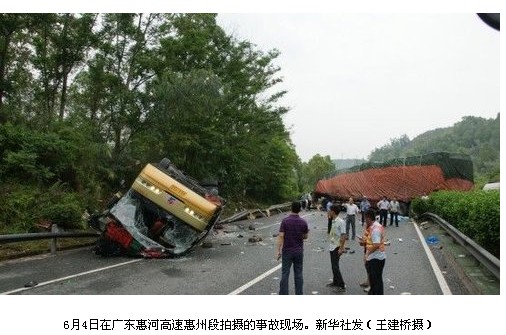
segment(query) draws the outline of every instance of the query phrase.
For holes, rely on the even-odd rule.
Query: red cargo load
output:
[[[408,203],[411,199],[440,190],[449,190],[468,191],[472,189],[474,185],[471,181],[459,178],[453,178],[445,179],[442,169],[436,165],[414,165],[412,166],[395,166],[379,168],[373,168],[361,171],[345,173],[337,175],[329,179],[319,181],[316,186],[314,192],[318,195],[329,196],[339,200],[346,200],[351,197],[358,201],[365,195],[371,202],[380,201],[384,195],[389,199],[396,198],[400,201]]]

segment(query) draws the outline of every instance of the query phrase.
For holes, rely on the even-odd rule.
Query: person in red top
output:
[[[303,295],[303,242],[308,236],[308,225],[306,221],[299,216],[301,205],[300,201],[294,201],[291,206],[291,214],[284,218],[281,223],[279,231],[277,247],[277,259],[282,259],[282,277],[280,283],[279,295],[285,295],[289,294],[289,289],[288,285],[290,270],[293,263],[294,272],[295,294],[299,295]]]

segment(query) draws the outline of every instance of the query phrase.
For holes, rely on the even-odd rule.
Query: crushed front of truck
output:
[[[219,218],[224,206],[224,200],[218,196],[216,188],[205,188],[190,177],[181,172],[165,158],[157,165],[147,164],[137,177],[128,191],[108,210],[100,218],[95,217],[90,225],[100,230],[102,235],[95,250],[97,254],[105,255],[136,255],[144,257],[173,257],[185,254],[205,238]]]

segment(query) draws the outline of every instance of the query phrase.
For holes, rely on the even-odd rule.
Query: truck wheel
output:
[[[171,161],[167,158],[163,158],[160,162],[159,164],[160,168],[165,169],[169,169],[167,168],[171,165]]]

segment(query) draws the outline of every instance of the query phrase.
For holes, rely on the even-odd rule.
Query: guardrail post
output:
[[[51,239],[50,248],[51,255],[56,255],[57,245],[57,241],[56,237],[55,237]],[[51,227],[51,232],[54,233],[58,232],[58,229],[57,224],[52,224]]]

